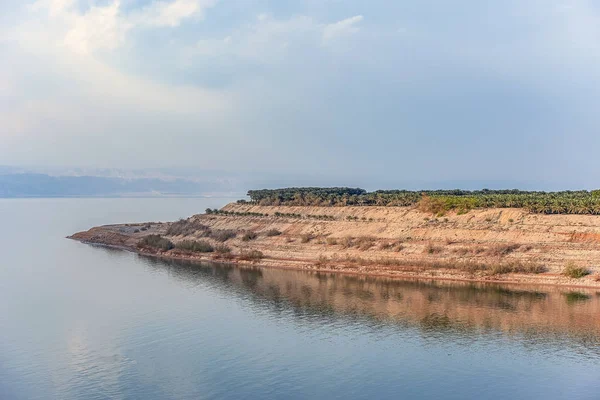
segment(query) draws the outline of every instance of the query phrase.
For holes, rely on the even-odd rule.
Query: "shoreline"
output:
[[[181,260],[225,263],[237,265],[400,279],[436,280],[506,284],[546,285],[576,288],[600,288],[600,216],[533,214],[521,209],[489,209],[473,210],[466,213],[449,213],[438,219],[414,207],[364,207],[262,206],[254,204],[230,203],[218,211],[213,210],[174,222],[158,222],[106,225],[73,234],[69,238],[85,243],[123,249],[142,255]],[[585,270],[584,275],[568,277],[566,271],[569,265]]]
[[[129,246],[101,243],[81,239],[71,236],[65,237],[83,244],[125,251],[138,255],[163,260],[183,261],[195,263],[212,263],[220,265],[231,265],[242,268],[254,268],[309,272],[361,277],[368,278],[382,278],[401,281],[437,281],[471,283],[510,286],[527,286],[531,287],[538,286],[571,289],[600,289],[600,284],[583,284],[548,282],[541,280],[526,281],[518,280],[497,279],[493,276],[479,277],[457,277],[438,275],[432,276],[430,271],[415,272],[411,267],[394,269],[397,274],[392,273],[356,271],[340,269],[313,268],[296,265],[286,265],[281,260],[271,259],[275,264],[269,265],[259,262],[246,261],[237,259],[225,260],[212,257],[189,254],[166,254],[158,252],[146,251]],[[555,276],[558,274],[522,274],[528,278]]]

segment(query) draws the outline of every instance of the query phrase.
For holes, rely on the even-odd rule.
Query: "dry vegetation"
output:
[[[328,257],[321,255],[316,265],[322,267],[338,265],[364,266],[409,267],[419,268],[425,270],[438,269],[455,270],[470,273],[470,274],[481,273],[489,275],[496,275],[512,273],[522,273],[537,274],[546,272],[546,267],[539,263],[531,262],[512,261],[508,262],[487,263],[470,261],[444,260],[437,261],[419,260],[421,261],[394,259],[396,258],[378,258],[370,259],[346,254],[344,257]]]
[[[138,243],[138,247],[144,247],[153,248],[165,251],[175,248],[173,244],[170,240],[159,235],[151,234],[141,239]]]
[[[248,261],[257,262],[263,259],[264,258],[264,254],[260,251],[256,250],[242,250],[239,255],[238,258],[241,260]]]
[[[173,223],[172,222],[167,230],[166,234],[170,236],[190,236],[199,233],[202,235],[205,235],[210,232],[210,228],[203,224],[198,221],[191,219],[181,219]]]
[[[205,241],[184,240],[176,244],[175,247],[179,249],[192,252],[207,253],[213,252],[214,250],[213,246],[209,243]]]
[[[243,240],[241,241],[248,241],[255,240],[258,236],[257,232],[249,231],[244,233],[241,239]]]

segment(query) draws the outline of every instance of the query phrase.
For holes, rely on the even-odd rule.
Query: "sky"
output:
[[[37,0],[2,0],[0,8],[0,165],[33,165],[108,168],[190,168],[314,177],[345,183],[380,182],[382,186],[397,186],[406,182],[476,182],[534,187],[587,188],[600,187],[600,112],[600,2],[581,0],[396,0],[236,0]]]

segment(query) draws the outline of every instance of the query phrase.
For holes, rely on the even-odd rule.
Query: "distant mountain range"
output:
[[[182,179],[134,178],[119,178],[96,176],[54,176],[36,173],[9,173],[0,175],[0,198],[32,197],[71,197],[80,196],[84,197],[113,196],[171,195],[195,195],[208,194],[214,192],[229,192],[232,188],[218,182],[198,182]]]

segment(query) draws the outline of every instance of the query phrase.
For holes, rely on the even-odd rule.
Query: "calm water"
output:
[[[600,399],[600,293],[595,291],[418,282],[398,282],[287,271],[251,269],[158,261],[126,252],[85,245],[63,238],[68,234],[104,223],[171,220],[225,204],[225,199],[38,199],[34,200],[0,200],[0,241],[4,250],[0,270],[0,399],[307,399],[381,399],[390,398],[505,399],[509,398]]]

